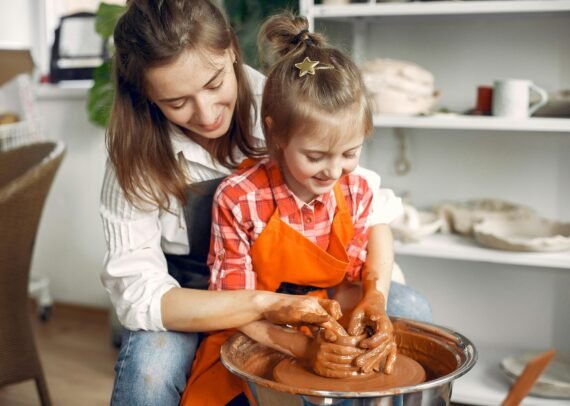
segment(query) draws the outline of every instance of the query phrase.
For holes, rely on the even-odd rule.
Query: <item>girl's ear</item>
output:
[[[229,48],[230,56],[231,60],[234,65],[237,61],[236,53],[232,47]]]

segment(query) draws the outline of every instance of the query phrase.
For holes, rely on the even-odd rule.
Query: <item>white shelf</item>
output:
[[[374,115],[374,126],[380,128],[397,128],[450,129],[479,130],[520,131],[555,132],[570,133],[570,119],[560,118],[541,118],[515,119],[507,119],[499,117],[479,116],[447,115],[421,116]]]
[[[514,1],[467,1],[463,2],[451,1],[418,2],[406,3],[370,3],[339,5],[313,5],[314,18],[372,17],[391,16],[436,15],[487,14],[545,13],[570,11],[570,1],[564,0]]]
[[[63,81],[58,84],[38,84],[35,88],[35,94],[38,100],[56,100],[79,99],[85,99],[93,83],[93,80],[83,80],[79,81]]]
[[[452,402],[474,405],[499,405],[505,398],[509,389],[510,383],[506,377],[500,369],[499,364],[504,357],[521,352],[515,349],[501,349],[477,348],[478,352],[478,359],[473,369],[453,383],[453,387]],[[562,399],[549,399],[532,396],[527,396],[521,403],[522,406],[556,406],[569,405],[570,401]]]
[[[395,250],[397,255],[403,255],[447,259],[495,263],[552,268],[570,269],[570,251],[549,253],[535,253],[503,251],[486,248],[481,246],[473,239],[453,234],[436,234],[416,243],[404,243],[397,241],[395,243]]]

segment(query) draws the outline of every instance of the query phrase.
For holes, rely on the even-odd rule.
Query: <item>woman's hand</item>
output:
[[[395,363],[397,350],[393,334],[393,326],[385,311],[383,294],[375,289],[368,289],[361,300],[351,314],[348,333],[353,336],[362,334],[369,330],[372,334],[369,338],[362,340],[359,346],[369,351],[359,356],[356,360],[356,365],[360,368],[363,373],[368,373],[374,370],[379,371],[382,366],[386,374],[391,374]]]
[[[271,302],[267,304],[262,314],[265,319],[275,324],[296,326],[301,325],[319,325],[335,321],[342,316],[339,303],[337,301],[328,299],[320,299],[315,297],[281,294],[277,294]]]
[[[344,378],[356,375],[360,369],[355,363],[356,358],[364,354],[365,350],[356,347],[346,346],[334,343],[337,339],[337,334],[325,328],[319,331],[319,332],[309,345],[308,350],[302,361],[317,374],[329,378]]]

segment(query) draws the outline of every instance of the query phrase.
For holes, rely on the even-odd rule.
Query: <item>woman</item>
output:
[[[332,302],[314,298],[259,291],[216,292],[200,290],[206,288],[209,274],[206,264],[211,222],[211,196],[220,179],[228,175],[245,156],[256,157],[263,155],[260,142],[262,136],[255,107],[255,98],[261,94],[264,77],[243,64],[235,36],[220,10],[208,0],[165,1],[147,0],[132,0],[115,28],[114,74],[116,93],[107,135],[109,158],[101,196],[101,214],[108,248],[102,279],[125,331],[117,364],[115,385],[111,402],[118,404],[178,404],[186,382],[198,340],[197,332],[237,327],[262,318],[276,323],[305,324],[326,322],[334,311]],[[383,205],[384,222],[397,214],[400,206],[398,199],[388,199]],[[384,275],[385,297],[391,275]]]

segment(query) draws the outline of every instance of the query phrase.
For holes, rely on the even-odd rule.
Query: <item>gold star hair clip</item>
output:
[[[322,64],[319,67],[320,61],[312,61],[306,56],[303,61],[295,64],[295,67],[299,69],[299,77],[303,77],[307,74],[315,75],[315,70],[321,70],[334,69],[334,66],[326,64]]]

